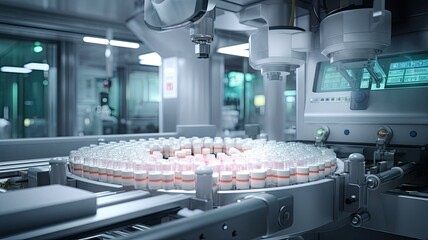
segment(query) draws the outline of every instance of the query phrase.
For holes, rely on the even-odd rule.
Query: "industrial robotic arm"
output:
[[[215,0],[180,0],[176,1],[166,0],[148,0],[144,2],[144,21],[149,28],[158,31],[165,31],[179,28],[190,27],[190,38],[193,43],[195,43],[195,53],[198,58],[208,58],[210,51],[210,44],[214,38],[214,21],[216,16],[215,9]]]

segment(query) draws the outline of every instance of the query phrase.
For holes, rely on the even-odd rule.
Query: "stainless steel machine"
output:
[[[241,22],[258,29],[250,38],[250,61],[253,67],[261,70],[272,96],[278,96],[279,87],[289,74],[297,74],[297,139],[302,142],[333,149],[343,164],[343,168],[321,179],[293,185],[241,190],[223,190],[213,188],[213,173],[210,167],[197,168],[195,190],[136,190],[132,187],[92,180],[72,174],[66,156],[71,149],[106,142],[97,138],[60,139],[55,143],[26,140],[26,145],[19,142],[7,141],[0,142],[0,149],[7,161],[0,162],[0,173],[3,178],[8,178],[9,190],[14,186],[35,187],[27,189],[0,193],[1,206],[0,215],[0,219],[8,227],[0,229],[0,237],[7,239],[110,239],[114,238],[135,239],[411,239],[428,239],[428,230],[425,218],[428,214],[428,154],[426,148],[428,141],[428,49],[427,17],[428,7],[424,1],[406,1],[390,3],[381,0],[367,1],[282,1],[253,1],[246,6],[240,1],[194,1],[194,5],[188,3],[195,11],[174,21],[170,18],[162,18],[163,10],[174,8],[170,1],[146,1],[145,11],[156,9],[157,15],[150,15],[152,19],[143,18],[152,30],[146,34],[191,25],[193,33],[206,31],[213,33],[211,26],[215,9],[228,10],[237,14]],[[62,146],[52,156],[42,155],[45,159],[30,159],[31,153],[17,157],[13,153],[30,145],[47,149],[52,146]],[[209,57],[212,35],[192,34],[190,40],[196,43],[196,57]],[[108,142],[140,138],[192,136],[184,131],[178,133],[153,135],[105,137]],[[274,121],[282,118],[273,111],[269,117],[271,139],[281,140],[281,124]],[[135,32],[140,15],[139,11],[129,22]],[[398,14],[404,5],[414,4],[413,10]],[[269,97],[271,111],[282,106]],[[60,216],[59,212],[67,213],[67,217]],[[55,183],[63,186],[46,186]],[[289,10],[291,14],[280,14]]]

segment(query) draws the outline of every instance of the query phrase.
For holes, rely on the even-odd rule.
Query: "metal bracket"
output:
[[[367,62],[367,64],[365,64],[365,68],[366,68],[370,75],[374,80],[376,84],[376,88],[380,88],[380,84],[382,83],[383,79],[382,75],[378,73],[374,70],[375,62],[370,60],[370,61]]]
[[[213,205],[212,201],[210,201],[206,199],[192,198],[190,202],[191,204],[190,208],[193,209],[197,209],[204,210],[204,211],[212,209],[212,205]]]
[[[377,149],[374,153],[373,160],[373,164],[375,165],[379,162],[385,161],[386,163],[386,170],[387,170],[391,169],[394,165],[395,150],[386,150],[386,147],[390,142],[393,136],[393,132],[391,128],[387,126],[381,126],[376,132],[376,145]],[[379,167],[378,172],[380,172],[385,171],[380,168]]]
[[[348,184],[345,191],[345,195],[344,202],[345,200],[344,206],[344,210],[347,212],[352,212],[352,213],[356,212],[363,206],[364,202],[364,196],[365,196],[363,191],[364,189],[365,188],[356,184]]]
[[[291,226],[293,222],[293,200],[292,196],[287,196],[280,198],[275,197],[274,195],[268,194],[260,194],[258,195],[249,196],[247,199],[251,198],[255,198],[263,200],[267,204],[269,208],[268,218],[267,223],[268,235]]]

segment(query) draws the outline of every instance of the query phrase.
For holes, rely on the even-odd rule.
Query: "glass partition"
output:
[[[263,84],[262,76],[254,73],[246,73],[234,71],[225,72],[224,87],[224,103],[222,111],[223,113],[223,129],[228,130],[244,130],[245,124],[254,123],[262,124],[263,122],[264,105]],[[260,103],[259,98],[263,98]]]
[[[82,43],[77,45],[78,61],[76,103],[77,111],[76,122],[79,135],[94,135],[117,134],[140,133],[149,133],[158,132],[159,126],[159,76],[158,67],[138,65],[138,54],[141,50],[118,48],[113,49],[114,65],[113,75],[110,78],[107,73],[105,55],[106,47],[102,45],[91,45]],[[135,59],[130,57],[135,55]]]
[[[55,123],[56,119],[55,103],[56,93],[55,95],[57,76],[57,43],[39,40],[16,39],[5,37],[0,38],[0,138],[48,137],[56,135]]]
[[[57,120],[58,106],[62,106],[59,101],[70,100],[69,108],[75,108],[75,113],[69,116],[73,124],[72,134],[81,136],[92,135],[139,133],[158,132],[159,126],[159,80],[158,67],[138,65],[138,56],[147,49],[112,48],[112,53],[114,57],[113,68],[113,75],[108,76],[106,68],[106,46],[75,41],[65,41],[73,46],[72,51],[60,51],[61,41],[51,41],[9,36],[11,37],[0,37],[0,139],[17,138],[56,137],[60,125]],[[62,98],[57,79],[60,75],[59,67],[64,72],[73,72],[64,76],[67,83],[67,89],[62,94],[73,91],[72,98]],[[66,58],[74,59],[71,64],[59,66],[59,59]],[[69,109],[61,109],[62,112],[74,112]]]
[[[159,113],[160,91],[158,69],[155,67],[141,67],[139,68],[133,68],[129,71],[128,84],[127,109],[128,118],[127,125],[127,129],[128,133],[152,133],[159,132]]]
[[[245,128],[245,124],[259,124],[261,129],[264,130],[265,99],[263,78],[259,71],[253,70],[248,63],[248,58],[225,56],[225,74],[223,83],[224,89],[224,98],[222,110],[222,127],[225,135],[243,134]],[[284,92],[285,124],[286,140],[295,140],[296,112],[296,91],[295,74],[293,73],[287,76],[286,85],[286,91]]]

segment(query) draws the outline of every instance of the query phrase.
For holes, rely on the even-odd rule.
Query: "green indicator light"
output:
[[[324,128],[321,128],[317,129],[316,133],[318,137],[320,137],[325,134],[325,129]]]
[[[42,52],[43,50],[42,44],[40,42],[36,41],[35,43],[34,41],[33,48],[33,52],[38,53]]]

